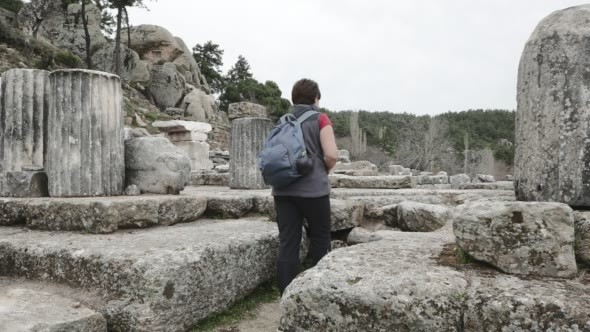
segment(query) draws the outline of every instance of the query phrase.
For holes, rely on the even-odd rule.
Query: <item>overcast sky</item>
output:
[[[515,109],[517,69],[521,53],[525,43],[539,21],[553,11],[584,3],[572,0],[337,0],[160,0],[156,2],[147,1],[150,10],[134,9],[129,12],[132,24],[153,24],[163,26],[191,46],[211,40],[225,50],[224,60],[226,69],[232,66],[240,54],[247,58],[257,81],[273,80],[278,83],[285,97],[289,99],[292,85],[299,78],[305,77],[317,80],[322,91],[322,106],[334,110],[357,109],[425,114],[481,108]]]

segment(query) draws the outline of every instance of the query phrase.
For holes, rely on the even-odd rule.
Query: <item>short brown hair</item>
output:
[[[316,97],[321,100],[321,94],[318,83],[312,80],[308,79],[301,79],[294,84],[292,91],[292,101],[294,105],[301,104],[310,105],[314,105]]]

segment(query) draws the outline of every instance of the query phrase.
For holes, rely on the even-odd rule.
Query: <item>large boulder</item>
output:
[[[206,81],[202,82],[201,79],[201,75],[199,67],[196,61],[191,52],[184,41],[180,37],[175,37],[177,44],[183,52],[183,53],[178,56],[173,62],[176,66],[179,72],[183,74],[187,82],[193,84],[198,88],[205,88],[204,91],[210,91]]]
[[[586,211],[574,211],[575,221],[575,246],[576,258],[580,261],[590,266],[590,212]]]
[[[467,283],[462,274],[450,268],[436,265],[435,258],[442,249],[444,244],[450,241],[449,236],[436,233],[424,234],[389,232],[376,232],[380,235],[391,233],[398,234],[395,241],[384,240],[343,248],[332,252],[322,259],[315,267],[298,276],[285,291],[281,303],[282,312],[279,331],[457,331],[462,319],[464,293]]]
[[[157,106],[162,110],[172,107],[174,107],[180,103],[184,94],[185,88],[185,80],[182,74],[177,71],[176,66],[171,63],[165,63],[162,65],[154,65],[151,72],[151,82],[149,88],[149,92]]]
[[[124,80],[130,82],[146,82],[150,80],[151,72],[147,62],[141,60],[139,56],[136,52],[124,45],[121,45],[121,50],[120,59],[122,70],[121,74],[119,76]],[[116,71],[115,64],[115,44],[109,43],[102,47],[92,55],[92,63],[95,69],[102,71],[114,73]]]
[[[127,185],[137,185],[140,189],[142,193],[167,194],[177,194],[184,189],[184,187],[190,183],[191,162],[187,155],[182,152],[167,139],[162,137],[141,137],[143,138],[132,139],[125,142],[125,164]]]
[[[196,121],[207,122],[214,118],[217,112],[217,107],[215,97],[211,95],[208,95],[203,91],[199,89],[194,89],[185,96],[180,107],[185,110],[187,115]]]
[[[577,270],[574,252],[574,217],[572,209],[564,204],[554,203],[496,202],[480,202],[465,204],[457,208],[454,221],[454,231],[459,246],[475,259],[486,262],[505,272],[513,274],[573,278],[576,274]]]
[[[405,201],[397,205],[397,226],[403,230],[415,232],[431,232],[444,227],[451,218],[451,214],[450,209],[444,206],[420,203],[408,201]]]
[[[454,175],[449,178],[450,183],[454,189],[458,189],[463,185],[471,182],[471,178],[466,174],[457,174],[459,175]]]
[[[130,47],[139,54],[142,60],[147,60],[155,64],[162,62],[172,62],[177,58],[184,53],[184,51],[175,38],[169,31],[162,27],[154,25],[138,25],[140,26],[131,27],[130,34]],[[127,36],[127,30],[122,34]]]
[[[335,167],[334,170],[335,172],[342,171],[357,170],[361,170],[378,171],[378,167],[370,162],[371,161],[354,161],[356,162],[346,163],[342,163],[338,162]]]
[[[24,4],[17,17],[18,25],[25,33],[50,43],[59,48],[73,53],[82,59],[86,56],[86,41],[84,27],[82,21],[82,13],[80,4],[70,4],[65,11],[63,1],[57,0],[34,0]],[[103,35],[100,27],[101,17],[101,11],[93,4],[87,4],[85,9],[88,22],[88,30],[91,42],[90,49],[95,50],[101,47],[107,43],[106,39]]]
[[[472,181],[474,183],[494,183],[495,181],[495,180],[494,176],[490,175],[480,174],[476,174]]]
[[[514,174],[518,199],[528,201],[553,201],[565,203],[571,206],[590,206],[590,144],[590,118],[588,114],[588,103],[590,103],[590,84],[588,80],[588,67],[590,63],[590,30],[587,25],[590,18],[590,5],[582,5],[555,12],[541,21],[527,42],[521,58],[518,79],[518,105],[516,115],[516,145]]]

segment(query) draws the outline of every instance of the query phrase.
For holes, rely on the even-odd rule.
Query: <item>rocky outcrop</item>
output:
[[[161,137],[144,137],[130,140],[125,142],[125,173],[127,185],[137,185],[140,189],[142,193],[165,194],[177,194],[184,189],[184,187],[190,183],[191,162],[187,155],[174,146],[168,139]]]
[[[151,64],[145,61],[142,61],[137,53],[125,45],[121,44],[120,62],[122,71],[120,75],[119,75],[122,80],[129,82],[149,82],[151,78]],[[116,71],[115,64],[115,46],[112,42],[103,46],[92,55],[92,64],[96,70],[114,73]]]
[[[64,11],[63,2],[59,0],[34,0],[24,4],[17,17],[18,25],[24,32],[32,36],[48,42],[61,49],[67,50],[72,53],[83,59],[86,54],[86,39],[82,19],[81,4],[70,4]],[[100,26],[101,16],[100,10],[93,4],[86,4],[86,15],[88,19],[88,30],[91,42],[90,49],[93,50],[99,49],[107,43],[106,39],[102,34]]]
[[[444,227],[451,218],[451,211],[446,207],[438,205],[427,204],[408,201],[405,201],[397,205],[397,226],[403,230],[415,232],[431,232]]]
[[[454,231],[459,246],[475,259],[489,263],[508,273],[526,275],[573,278],[577,272],[574,252],[574,218],[573,211],[567,205],[558,203],[492,202],[482,202],[462,205],[457,208],[454,221]]]
[[[587,28],[587,23],[590,18],[590,5],[582,5],[555,12],[541,21],[527,42],[521,58],[518,79],[518,106],[516,114],[516,145],[514,174],[518,199],[526,201],[553,201],[565,203],[571,206],[590,206],[590,123],[587,105],[590,100],[590,88],[586,69],[590,59],[590,32]]]
[[[213,96],[207,94],[203,91],[199,89],[194,89],[186,95],[183,100],[181,104],[181,108],[185,110],[187,117],[190,117],[196,121],[203,122],[208,122],[218,116],[218,111],[215,99]]]
[[[184,95],[186,81],[183,76],[179,73],[174,65],[170,63],[165,63],[162,65],[153,65],[151,72],[151,82],[149,88],[149,92],[157,106],[162,110],[176,106],[181,102]]]

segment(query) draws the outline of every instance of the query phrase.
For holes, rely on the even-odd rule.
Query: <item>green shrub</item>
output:
[[[0,0],[0,7],[16,13],[20,10],[23,5],[23,2],[20,0]]]
[[[79,57],[68,52],[64,51],[60,52],[58,52],[55,57],[55,64],[63,66],[69,68],[81,68],[82,66],[82,62]]]

